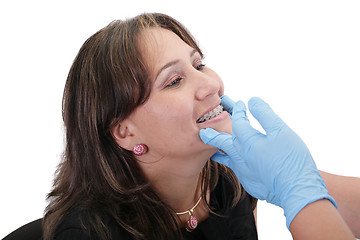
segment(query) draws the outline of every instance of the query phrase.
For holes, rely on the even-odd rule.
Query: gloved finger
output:
[[[247,115],[246,112],[246,105],[240,100],[234,104],[232,110],[232,114],[233,116],[232,121],[237,120],[241,118],[242,119],[248,121]],[[234,117],[236,113],[236,117],[234,119]]]
[[[223,95],[219,98],[221,98],[221,105],[224,107],[224,111],[225,110],[230,114],[232,114],[233,108],[233,107],[235,103],[231,98],[226,95]]]
[[[246,109],[243,102],[239,101],[235,105],[233,109],[232,126],[232,133],[235,137],[236,135],[236,140],[241,144],[245,143],[249,143],[249,141],[248,141],[251,137],[259,135],[259,131],[258,131],[251,126],[249,121],[247,118],[246,113]]]
[[[210,159],[214,161],[229,167],[229,164],[231,160],[230,156],[227,155],[219,151],[217,151]]]
[[[232,137],[230,134],[224,133],[220,133],[215,130],[211,128],[207,128],[205,129],[201,129],[200,132],[200,137],[205,144],[215,147],[222,150],[223,151],[227,154],[231,156],[231,155],[236,153],[236,149],[234,148],[233,143]]]
[[[279,116],[273,111],[269,105],[260,98],[256,97],[254,97],[250,99],[248,103],[249,109],[252,114],[257,120],[261,125],[266,132],[268,134],[269,134],[274,131],[276,131],[284,126],[285,124]]]

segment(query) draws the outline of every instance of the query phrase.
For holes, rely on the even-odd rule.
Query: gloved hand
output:
[[[318,170],[308,149],[302,140],[284,123],[280,117],[275,114],[268,104],[259,98],[251,98],[248,104],[249,109],[252,114],[258,121],[266,132],[266,136],[255,129],[250,125],[246,115],[246,108],[244,103],[240,101],[235,104],[231,99],[226,96],[222,98],[222,104],[227,111],[231,114],[232,124],[232,135],[225,133],[220,133],[210,128],[200,130],[200,136],[204,143],[219,148],[227,154],[218,151],[211,159],[227,166],[233,170],[244,188],[249,194],[258,199],[263,200],[281,207],[284,211],[287,227],[289,228],[291,222],[300,210],[308,204],[320,199],[328,199],[337,207],[334,199],[329,195],[324,182]]]

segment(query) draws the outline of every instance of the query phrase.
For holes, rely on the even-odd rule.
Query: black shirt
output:
[[[238,203],[236,207],[227,212],[218,211],[215,209],[222,209],[223,198],[227,196],[232,196],[231,192],[227,193],[228,189],[221,178],[215,190],[211,194],[211,198],[210,202],[216,213],[222,214],[219,216],[212,214],[206,219],[198,224],[197,228],[191,232],[187,232],[185,229],[181,229],[185,240],[212,240],[239,239],[254,240],[258,239],[257,234],[251,201],[251,197],[247,193],[242,200]],[[83,230],[78,211],[74,211],[67,216],[57,229],[55,233],[55,239],[58,240],[76,240],[84,240],[97,239],[93,236],[89,236],[86,230]],[[105,223],[110,230],[113,239],[126,240],[132,239],[129,233],[112,221],[111,220]]]

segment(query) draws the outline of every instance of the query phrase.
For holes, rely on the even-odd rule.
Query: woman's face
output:
[[[220,110],[220,96],[223,91],[223,83],[219,76],[209,68],[204,66],[200,54],[194,49],[188,45],[172,32],[162,28],[152,28],[142,33],[139,41],[143,58],[149,67],[152,81],[152,88],[150,96],[147,102],[136,109],[133,114],[129,117],[135,127],[134,132],[138,143],[145,143],[149,149],[148,153],[158,157],[182,158],[202,154],[208,158],[217,150],[204,144],[199,137],[199,130],[210,127],[221,132],[231,132],[231,121],[227,112]],[[213,118],[202,121],[205,114]],[[216,116],[216,110],[219,115]]]

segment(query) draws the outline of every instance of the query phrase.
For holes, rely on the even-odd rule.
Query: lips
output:
[[[205,114],[195,122],[200,123],[201,123],[216,117],[216,116],[220,115],[223,111],[223,106],[219,105],[218,106],[209,112]]]

